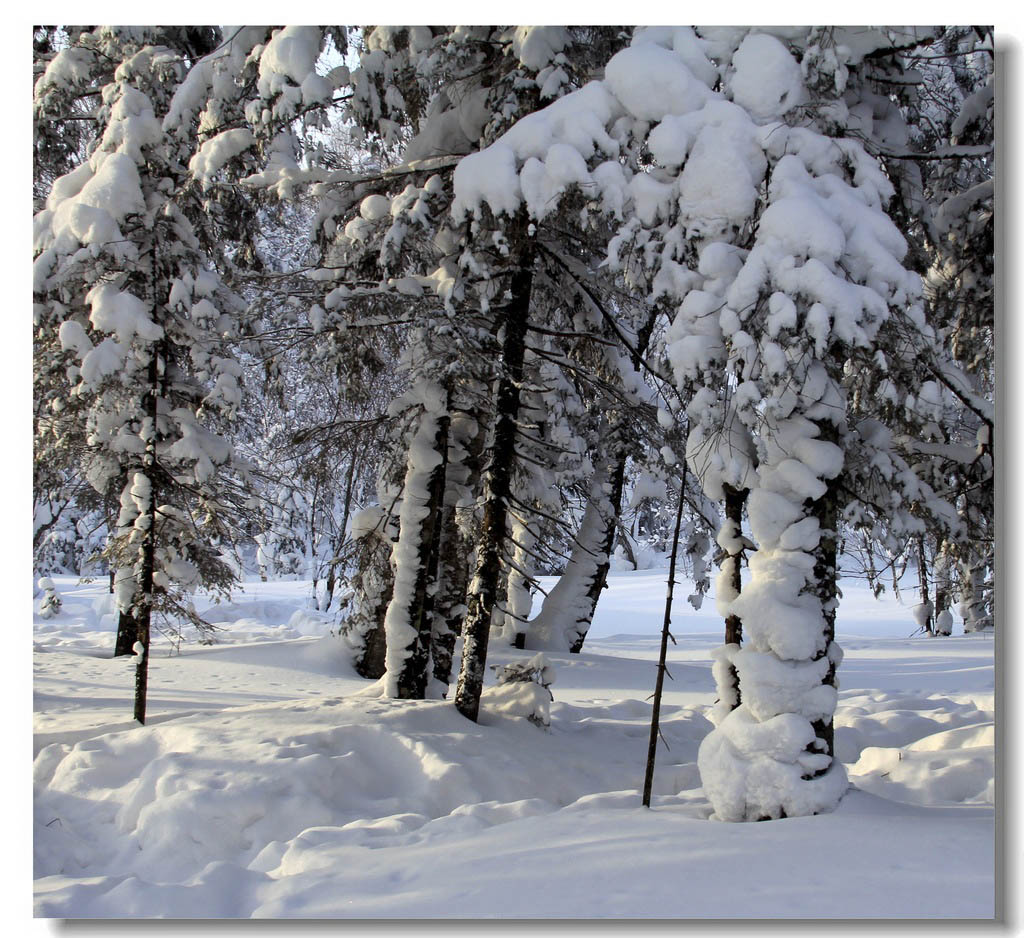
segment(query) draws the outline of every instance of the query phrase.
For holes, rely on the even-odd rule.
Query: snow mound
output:
[[[858,761],[850,769],[851,778],[858,788],[891,800],[923,805],[958,803],[995,804],[994,757],[994,724],[987,723],[937,733],[899,749],[871,747],[864,749]]]
[[[988,723],[994,719],[994,712],[990,707],[980,708],[974,698],[951,697],[937,694],[926,697],[911,697],[895,694],[877,693],[871,696],[861,695],[846,697],[837,711],[835,721],[835,743],[837,755],[846,764],[856,763],[865,749],[869,747],[895,749],[923,744],[924,740],[940,738],[946,731]]]
[[[308,868],[323,841],[371,846],[388,837],[406,836],[430,823],[476,829],[567,805],[589,793],[637,790],[643,765],[644,737],[622,733],[622,726],[611,720],[582,733],[562,733],[557,709],[551,732],[542,733],[522,718],[503,716],[498,707],[484,705],[485,725],[470,724],[446,701],[405,701],[353,697],[257,705],[192,716],[69,744],[57,742],[41,750],[36,761],[36,877],[95,875],[126,869],[150,883],[185,883],[212,864],[224,863],[281,877]],[[674,757],[694,750],[707,725],[702,719],[673,723],[671,709],[665,722]],[[677,777],[696,782],[694,765]],[[541,687],[531,682],[503,687]],[[670,779],[660,779],[660,793]]]

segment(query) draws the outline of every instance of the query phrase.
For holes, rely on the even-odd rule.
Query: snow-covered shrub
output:
[[[542,652],[529,659],[491,667],[496,673],[496,685],[483,691],[481,703],[493,712],[509,716],[522,716],[539,726],[546,727],[550,725],[550,703],[554,698],[549,688],[555,681],[555,670]]]
[[[936,635],[947,636],[952,635],[953,619],[952,615],[948,610],[944,610],[935,617],[935,622],[934,627]]]
[[[57,592],[53,580],[49,577],[44,577],[39,579],[37,586],[44,594],[39,607],[39,616],[47,620],[59,614],[62,605],[62,601]]]

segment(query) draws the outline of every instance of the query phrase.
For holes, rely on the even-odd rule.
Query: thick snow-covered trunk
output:
[[[825,694],[833,703],[826,713],[812,723],[818,739],[824,741],[826,754],[834,759],[834,719],[835,701],[833,697],[838,691],[836,669],[842,658],[842,651],[835,641],[835,619],[839,601],[838,580],[838,530],[839,516],[837,483],[838,467],[834,476],[827,473],[824,482],[826,489],[822,496],[813,502],[812,515],[818,523],[818,543],[813,553],[815,559],[812,591],[820,603],[825,624],[823,648],[815,653],[815,661],[827,660],[828,666],[822,680],[823,687],[832,689],[832,695],[826,690]],[[832,447],[841,454],[838,434],[832,421],[818,419],[814,423],[818,430],[816,439]],[[845,778],[845,772],[840,763],[840,769]]]
[[[442,390],[425,394],[429,399],[420,415],[409,448],[400,519],[400,531],[393,555],[395,570],[393,595],[385,618],[386,650],[385,694],[390,697],[420,699],[426,695],[429,671],[433,595],[436,575],[446,460],[448,419]]]
[[[799,409],[775,423],[747,505],[749,521],[758,549],[750,559],[750,580],[743,592],[729,604],[729,612],[741,617],[746,645],[729,656],[742,689],[742,702],[728,714],[716,713],[717,727],[702,743],[697,759],[703,786],[720,820],[755,820],[814,814],[834,809],[848,785],[845,769],[833,755],[832,719],[837,699],[835,671],[842,654],[834,639],[834,620],[837,601],[836,527],[838,510],[835,481],[843,466],[834,419],[844,413],[839,393],[819,362],[811,366]]]
[[[725,518],[718,534],[718,544],[725,553],[718,577],[717,599],[725,621],[724,645],[713,651],[714,662],[713,669],[718,697],[718,708],[723,716],[740,705],[742,696],[738,674],[731,658],[742,646],[742,621],[732,603],[741,593],[741,565],[744,549],[742,533],[742,517],[748,491],[723,484]]]
[[[134,645],[137,639],[138,624],[129,609],[118,609],[118,624],[115,639],[114,657],[120,657],[133,654]],[[108,506],[107,520],[108,536],[107,541],[108,553],[116,533],[118,518],[117,503],[116,499]],[[117,572],[114,558],[110,555],[109,564],[109,592],[114,595]]]
[[[503,635],[516,647],[525,648],[525,630],[532,607],[533,594],[530,588],[531,582],[531,555],[537,539],[536,534],[529,522],[517,513],[512,513],[511,522],[512,558],[507,581],[505,613]]]
[[[609,479],[609,463],[605,462],[598,466],[592,479],[582,519],[574,540],[571,554],[565,569],[545,599],[540,612],[528,625],[526,647],[579,652],[589,629],[600,593],[605,584],[609,563],[609,553],[618,515],[615,494],[615,477]],[[618,494],[621,503],[621,477],[619,477]]]
[[[607,584],[607,577],[610,567],[610,559],[621,511],[626,464],[626,455],[623,453],[616,458],[609,482],[610,490],[603,492],[607,497],[603,499],[601,507],[605,510],[600,514],[600,525],[601,529],[598,551],[600,559],[596,566],[595,576],[591,579],[586,591],[587,604],[584,617],[576,622],[576,635],[570,646],[570,653],[580,653],[591,624],[601,593]]]
[[[484,485],[484,509],[477,549],[476,569],[468,591],[468,610],[463,629],[463,653],[455,699],[456,706],[463,715],[475,722],[478,714],[492,617],[497,598],[501,571],[501,554],[507,538],[507,507],[515,458],[516,420],[518,416],[525,350],[525,341],[533,277],[533,256],[527,251],[511,279],[509,300],[504,310],[502,373],[498,383],[492,444]]]
[[[936,548],[933,570],[935,585],[935,635],[946,636],[951,635],[953,622],[952,615],[950,611],[951,599],[951,589],[949,560],[945,550],[945,544],[940,542]]]
[[[984,630],[993,627],[993,617],[989,612],[985,580],[986,564],[984,559],[973,559],[962,564],[963,585],[961,591],[960,613],[964,620],[964,632],[974,632]]]

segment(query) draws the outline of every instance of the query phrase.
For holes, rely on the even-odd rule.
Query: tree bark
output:
[[[478,715],[492,615],[497,597],[501,570],[501,551],[506,540],[507,502],[510,494],[512,471],[515,461],[515,434],[520,402],[519,384],[522,380],[526,333],[533,276],[533,254],[529,248],[522,257],[522,263],[513,274],[510,287],[511,299],[505,308],[502,359],[503,371],[498,383],[493,444],[485,482],[485,501],[477,554],[477,565],[469,596],[468,610],[463,629],[463,654],[454,703],[461,714],[475,722]]]
[[[605,582],[608,568],[607,548],[614,533],[618,517],[612,502],[615,481],[609,481],[608,466],[607,462],[598,465],[592,478],[584,513],[574,539],[572,551],[565,569],[545,599],[540,611],[528,625],[526,645],[567,649],[576,653],[580,652]],[[606,490],[606,486],[613,489],[610,495]]]
[[[462,543],[462,538],[457,526],[455,505],[446,505],[442,514],[441,527],[442,532],[438,563],[438,592],[436,596],[432,626],[431,653],[433,676],[439,682],[448,685],[451,681],[452,662],[456,640],[461,630],[466,607],[465,603],[468,572],[467,558]]]
[[[421,699],[425,698],[428,679],[428,665],[431,643],[433,597],[436,578],[447,456],[447,437],[449,419],[447,411],[435,418],[434,451],[441,459],[429,472],[426,502],[422,507],[422,516],[416,525],[416,568],[407,610],[394,604],[404,600],[397,588],[403,577],[403,571],[396,571],[396,588],[387,616],[385,631],[388,645],[387,670],[393,671],[392,658],[398,658],[401,662],[393,678],[389,678],[389,693],[401,699]],[[415,464],[416,454],[412,452],[403,500],[401,538],[412,534],[407,519],[417,497],[413,480],[421,471]],[[412,630],[410,642],[399,648],[392,648],[393,636],[391,623],[396,616],[405,619]],[[407,562],[403,555],[399,554],[399,563]],[[420,420],[429,419],[425,411]]]
[[[923,535],[918,535],[917,540],[917,564],[918,568],[921,599],[922,604],[927,608],[930,604],[928,592],[928,577],[927,562],[924,539]],[[926,633],[930,636],[934,636],[935,632],[934,625],[934,609],[928,614],[924,628]]]
[[[650,807],[658,737],[660,733],[660,709],[663,691],[664,677],[667,671],[667,645],[669,638],[675,643],[670,631],[675,575],[683,511],[685,502],[685,473],[679,495],[672,550],[670,558],[669,575],[655,689],[653,699],[651,728],[650,732],[642,802],[645,807]]]
[[[949,612],[951,605],[951,590],[949,560],[944,549],[944,543],[938,538],[935,547],[935,560],[933,568],[935,587],[935,607],[934,630],[936,635],[949,635],[951,627],[951,616]]]
[[[577,654],[581,652],[602,592],[607,584],[607,577],[610,567],[610,558],[620,515],[627,456],[623,453],[618,456],[610,478],[611,490],[604,505],[605,510],[600,517],[604,528],[599,544],[599,552],[602,559],[598,561],[594,574],[589,583],[585,593],[587,602],[584,616],[576,624],[577,637],[570,646],[570,653]]]
[[[357,452],[353,449],[346,481],[343,512],[338,535],[332,542],[332,557],[328,567],[325,588],[325,594],[324,611],[328,611],[332,603],[336,580],[338,558],[344,545],[346,528],[351,511],[351,507],[357,458]]]
[[[158,401],[160,374],[158,355],[155,349],[149,363],[149,379],[150,389],[147,396],[146,409],[150,424],[150,437],[146,442],[146,450],[144,458],[144,471],[148,481],[148,502],[145,513],[148,517],[149,523],[143,539],[139,588],[140,602],[132,606],[137,628],[137,641],[142,647],[136,668],[135,685],[134,718],[141,724],[145,724],[148,690],[148,665],[150,648],[157,530],[156,507],[157,503],[156,466],[156,456]]]
[[[525,648],[525,629],[532,606],[533,596],[531,591],[532,579],[532,560],[530,554],[533,550],[537,537],[529,522],[529,518],[512,511],[512,561],[509,565],[506,585],[504,635],[511,638],[514,647]]]
[[[471,540],[460,528],[457,505],[462,491],[472,490],[473,483],[479,479],[486,434],[479,414],[474,411],[467,414],[470,423],[462,422],[462,427],[471,426],[473,430],[459,434],[454,425],[450,428],[448,477],[445,504],[442,516],[442,531],[432,633],[432,658],[434,679],[446,685],[451,684],[455,645],[462,632],[467,608],[467,591],[470,570]]]
[[[737,538],[742,530],[742,514],[748,491],[747,489],[738,490],[728,485],[723,485],[725,516],[727,523],[732,522]],[[742,619],[734,613],[725,618],[724,644],[742,646]],[[742,590],[741,577],[741,568],[742,550],[729,555],[728,560],[731,564],[730,583],[734,595],[738,596]],[[730,663],[728,668],[734,694],[732,708],[738,707],[742,700],[739,678],[735,666]]]
[[[838,604],[838,479],[826,480],[826,493],[812,504],[811,514],[818,520],[820,532],[819,545],[814,551],[815,563],[813,569],[815,584],[814,593],[821,603],[822,611],[825,621],[825,647],[815,660],[828,656],[829,649],[835,638],[835,617]],[[826,754],[834,758],[834,719],[831,715],[827,720],[811,721],[816,734],[826,743]],[[820,431],[818,439],[839,445],[839,432],[831,420],[815,421]],[[828,668],[821,683],[836,687],[836,662],[830,658]]]
[[[138,624],[131,612],[118,611],[118,623],[115,641],[114,657],[120,657],[133,654],[133,648],[138,632]],[[112,595],[115,591],[115,580],[116,570],[111,557],[109,572],[109,591]],[[108,518],[108,535],[116,529],[117,514],[115,510]]]
[[[139,627],[136,619],[130,612],[118,611],[118,624],[115,642],[114,658],[133,654],[133,646],[137,640]]]

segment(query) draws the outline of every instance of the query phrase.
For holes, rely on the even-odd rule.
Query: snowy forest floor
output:
[[[652,811],[640,806],[665,571],[612,575],[593,634],[580,655],[548,654],[557,671],[549,730],[484,708],[476,726],[443,701],[397,701],[365,696],[327,617],[307,610],[308,582],[253,582],[210,616],[221,629],[216,646],[154,644],[146,727],[131,722],[133,661],[112,658],[113,620],[104,584],[55,578],[65,606],[57,618],[34,621],[34,855],[37,917],[716,917],[992,917],[994,882],[994,689],[991,635],[901,638],[914,627],[911,618],[844,633],[836,743],[853,785],[835,814],[754,824],[711,822],[695,761],[714,697],[710,650],[721,641],[712,608],[697,618],[678,608],[666,691]],[[490,665],[533,654],[492,643]]]

